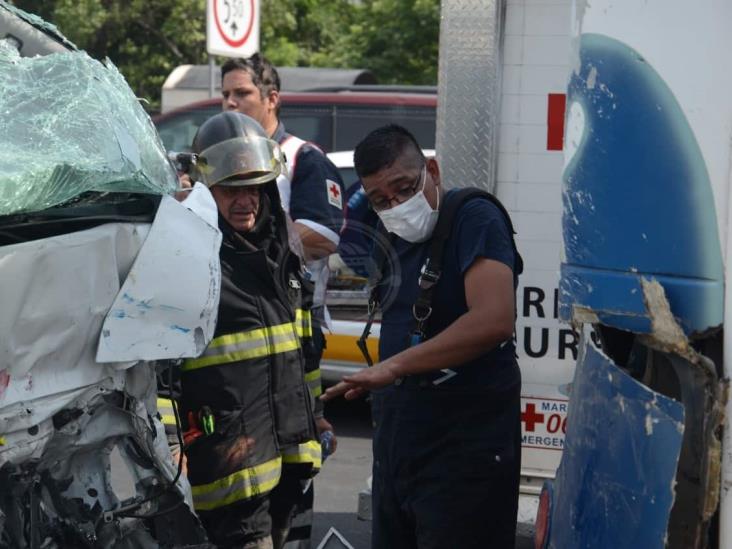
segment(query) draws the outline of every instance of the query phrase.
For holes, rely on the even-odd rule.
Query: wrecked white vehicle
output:
[[[162,547],[205,546],[205,534],[193,512],[189,489],[179,463],[173,461],[156,407],[156,366],[200,354],[211,339],[215,323],[220,284],[215,204],[205,188],[196,189],[183,206],[170,196],[178,182],[153,126],[119,72],[110,62],[100,63],[74,47],[50,25],[0,1],[0,137],[0,442],[0,547]]]

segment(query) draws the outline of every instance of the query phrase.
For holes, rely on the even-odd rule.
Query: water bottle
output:
[[[327,430],[322,433],[320,437],[322,457],[322,460],[325,461],[328,456],[332,454],[333,450],[333,444],[334,434],[331,430]]]

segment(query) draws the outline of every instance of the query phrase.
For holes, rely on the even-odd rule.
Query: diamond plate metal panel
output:
[[[497,145],[501,88],[500,74],[504,5],[503,0],[443,0],[441,8],[436,149],[442,172],[442,180],[446,187],[477,186],[491,192],[495,190],[497,155]]]

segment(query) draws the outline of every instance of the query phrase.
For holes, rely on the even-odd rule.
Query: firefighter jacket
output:
[[[304,357],[310,344],[311,329],[309,308],[312,295],[298,256],[291,252],[287,239],[286,217],[280,205],[276,185],[272,182],[263,186],[257,223],[252,231],[244,235],[237,233],[220,217],[220,224],[223,234],[221,253],[222,284],[217,326],[213,339],[201,357],[185,361],[181,375],[182,388],[181,409],[183,418],[192,418],[206,434],[197,438],[186,450],[189,477],[196,511],[208,511],[266,494],[277,485],[284,462],[309,465],[308,474],[320,467],[320,445],[316,442],[312,395],[305,378]]]

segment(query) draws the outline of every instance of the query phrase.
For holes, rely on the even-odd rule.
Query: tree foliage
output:
[[[436,84],[439,0],[261,0],[261,45],[263,53],[277,65],[355,68],[371,69],[382,83]],[[147,98],[154,107],[159,103],[162,83],[175,66],[182,64],[202,64],[208,62],[205,47],[205,0],[15,0],[14,4],[55,24],[72,41],[96,58],[108,57],[116,64],[138,96]]]
[[[437,70],[439,23],[439,0],[366,0],[357,5],[358,17],[349,30],[348,39],[351,66],[369,67],[385,83],[437,84]]]
[[[264,53],[274,62],[281,65],[362,68],[371,69],[382,83],[422,84],[436,84],[439,24],[439,0],[263,0],[262,43]]]
[[[96,58],[109,57],[124,75],[137,95],[147,99],[154,107],[159,103],[162,84],[169,73],[179,64],[190,63],[196,64],[206,62],[205,45],[205,15],[205,0],[15,0],[15,5],[27,11],[33,12],[56,25],[70,40]]]

